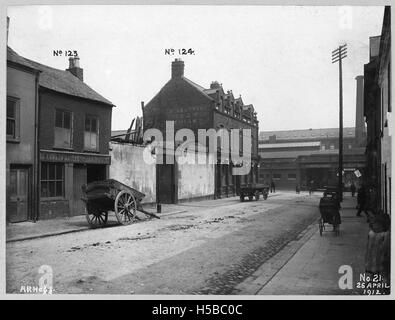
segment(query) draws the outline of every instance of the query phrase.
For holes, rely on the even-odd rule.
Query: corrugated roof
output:
[[[39,85],[54,91],[67,94],[74,96],[83,98],[104,103],[112,106],[114,104],[99,94],[78,78],[68,71],[53,68],[39,63],[23,57],[19,55],[9,47],[7,49],[7,60],[19,63],[41,71],[39,79]]]
[[[259,135],[259,140],[268,140],[270,135],[271,136],[275,135],[277,140],[290,140],[311,139],[334,138],[339,136],[339,128],[323,128],[321,129],[311,129],[295,130],[273,131],[261,131]],[[351,137],[355,137],[355,127],[344,127],[343,130],[343,138]]]
[[[111,131],[111,137],[119,135],[122,135],[127,133],[127,130],[113,130],[115,131]]]

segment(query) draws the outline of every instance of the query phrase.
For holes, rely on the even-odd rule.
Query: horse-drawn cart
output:
[[[268,198],[269,186],[265,184],[248,184],[248,185],[238,188],[237,193],[240,197],[240,201],[243,202],[246,195],[249,199],[251,202],[255,196],[255,201],[258,201],[261,193],[265,201]]]
[[[140,203],[145,196],[146,195],[114,179],[109,179],[107,180],[97,181],[87,184],[82,185],[83,196],[81,199],[86,203],[86,217],[88,222],[92,228],[102,227],[106,225],[109,211],[114,211],[118,222],[124,225],[128,225],[140,219],[136,213],[138,211],[142,212],[148,215],[158,218],[155,214],[144,211]]]

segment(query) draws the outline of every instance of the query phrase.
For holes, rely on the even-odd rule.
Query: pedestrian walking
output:
[[[300,194],[300,186],[298,183],[296,186],[296,194]]]
[[[355,184],[353,183],[355,182],[352,182],[350,188],[352,196],[353,198],[355,196],[356,188]]]
[[[314,186],[314,182],[312,179],[309,183],[309,195],[312,195],[313,193]]]
[[[365,213],[367,218],[369,218],[369,215],[367,209],[367,193],[364,185],[363,185],[359,188],[358,192],[357,197],[358,210],[356,216],[360,217],[362,211]]]
[[[276,192],[275,189],[275,184],[273,179],[272,178],[270,185],[270,191],[271,193],[275,193]]]

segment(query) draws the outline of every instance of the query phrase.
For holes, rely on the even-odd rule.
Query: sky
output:
[[[60,69],[68,69],[68,57],[53,55],[54,50],[76,50],[80,58],[80,65],[84,70],[84,82],[113,103],[112,130],[127,129],[134,117],[141,116],[141,101],[148,103],[170,78],[172,60],[180,57],[185,63],[185,77],[208,89],[212,80],[222,83],[224,90],[232,90],[236,97],[241,96],[245,104],[253,104],[258,116],[259,131],[338,127],[339,93],[338,64],[331,64],[331,53],[340,45],[347,43],[348,55],[343,62],[344,126],[355,126],[356,86],[355,76],[363,74],[363,65],[369,61],[369,37],[381,34],[384,7],[286,6],[130,6],[69,5],[65,6],[15,6],[7,8],[10,21],[8,45],[21,55],[32,60]],[[165,49],[193,49],[194,55],[165,55]]]

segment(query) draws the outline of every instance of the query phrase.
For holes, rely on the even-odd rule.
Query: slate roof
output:
[[[211,94],[215,94],[219,89],[218,88],[215,88],[211,89],[204,89],[204,92],[209,95]]]
[[[212,96],[211,98],[205,91],[207,90],[205,88],[199,85],[185,77],[182,77],[182,79],[194,87],[198,90],[205,96],[211,100],[213,100]]]
[[[276,140],[297,140],[310,139],[308,140],[314,139],[333,138],[337,138],[339,135],[339,128],[324,128],[322,129],[311,129],[295,130],[273,131],[261,131],[259,134],[259,140],[268,140],[269,136],[276,135]],[[355,127],[344,127],[343,130],[343,138],[355,138]]]
[[[11,61],[18,64],[37,70],[36,68],[25,59],[17,54],[16,52],[9,47],[7,47],[7,61]]]
[[[36,69],[40,71],[39,84],[42,87],[58,92],[95,101],[101,102],[113,106],[112,102],[111,102],[99,94],[78,78],[68,71],[53,68],[39,63],[23,57],[19,55],[9,47],[7,47],[7,60],[26,66]]]

